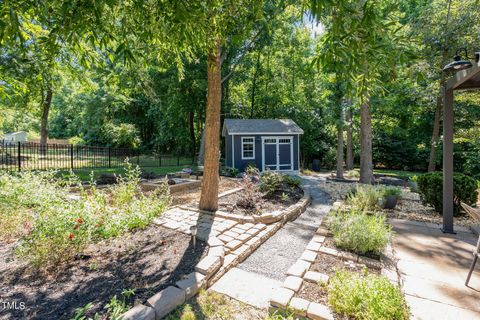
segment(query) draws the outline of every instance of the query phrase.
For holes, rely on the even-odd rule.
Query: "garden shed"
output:
[[[225,119],[222,132],[222,135],[225,139],[225,165],[243,171],[248,164],[253,163],[260,171],[270,170],[294,173],[298,173],[300,160],[299,139],[303,131],[295,122],[290,119]]]
[[[19,131],[17,132],[13,132],[4,134],[3,137],[0,137],[0,140],[4,140],[2,141],[6,144],[11,144],[21,142],[26,142],[27,140],[27,132],[23,131]]]

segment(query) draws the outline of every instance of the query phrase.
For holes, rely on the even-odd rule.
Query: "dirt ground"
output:
[[[168,229],[153,225],[147,228],[113,240],[92,245],[85,251],[83,256],[68,264],[59,265],[55,270],[39,272],[28,268],[26,264],[13,256],[14,244],[0,244],[0,297],[5,301],[25,302],[25,310],[6,311],[0,308],[0,319],[70,319],[74,314],[74,310],[91,302],[94,306],[87,315],[92,317],[95,312],[101,312],[112,296],[121,297],[121,292],[126,289],[135,289],[135,294],[131,302],[143,302],[155,293],[174,283],[193,271],[196,264],[206,253],[207,247],[204,242],[198,241],[194,250],[190,241],[191,237]]]

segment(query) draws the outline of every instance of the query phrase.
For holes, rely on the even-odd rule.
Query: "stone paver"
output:
[[[396,255],[399,260],[397,265],[403,282],[403,288],[414,319],[480,319],[480,265],[478,265],[472,276],[472,280],[469,288],[464,285],[472,257],[471,253],[476,243],[477,237],[470,233],[459,231],[456,235],[444,234],[439,230],[437,225],[422,223],[414,223],[405,220],[391,219],[395,234],[393,245]]]
[[[273,293],[270,300],[270,304],[273,306],[281,308],[286,308],[288,305],[294,294],[294,291],[291,290],[286,288],[277,288]]]
[[[297,314],[302,316],[306,316],[307,314],[307,312],[310,302],[306,300],[301,298],[293,297],[290,302],[289,305],[290,309],[291,307],[295,312]]]
[[[313,302],[309,305],[307,312],[307,316],[312,319],[317,320],[333,320],[334,318],[329,309],[327,306]]]
[[[246,271],[237,268],[233,268],[216,282],[211,288],[211,290],[228,295],[233,298],[249,304],[259,308],[266,308],[269,304],[269,299],[274,289],[279,288],[282,284],[280,281],[268,278],[261,275]]]
[[[155,310],[156,319],[160,319],[175,309],[178,305],[182,304],[185,300],[185,291],[172,286],[170,286],[156,294],[147,300],[147,305],[151,307]]]
[[[324,283],[328,283],[329,277],[329,276],[318,272],[312,271],[307,271],[303,277],[306,281],[317,283],[320,282]]]
[[[283,284],[283,288],[284,287],[291,290],[295,292],[298,292],[300,289],[303,282],[303,279],[299,277],[293,276],[287,276]]]

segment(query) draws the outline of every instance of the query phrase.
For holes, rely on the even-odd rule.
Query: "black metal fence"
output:
[[[142,167],[165,167],[174,166],[195,165],[195,157],[176,156],[172,155],[152,153],[153,154],[143,154],[132,149],[89,146],[76,146],[69,144],[49,144],[43,145],[39,143],[15,143],[0,141],[0,169],[13,170],[20,170],[24,169],[37,170],[46,170],[50,169],[59,170],[91,169],[100,168],[112,168],[124,166],[127,157],[131,163],[136,164]]]

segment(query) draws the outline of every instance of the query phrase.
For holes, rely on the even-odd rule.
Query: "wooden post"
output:
[[[445,233],[454,233],[454,220],[453,222],[454,207],[453,198],[454,200],[453,159],[453,147],[454,125],[454,117],[453,108],[454,94],[452,89],[445,89],[444,94],[443,130],[443,224],[442,231]]]

